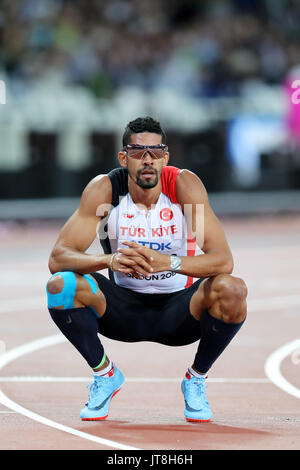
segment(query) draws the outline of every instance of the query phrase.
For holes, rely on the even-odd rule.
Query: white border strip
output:
[[[25,408],[8,398],[0,388],[0,402],[6,407],[40,423],[81,438],[89,440],[102,445],[116,449],[125,450],[140,450],[140,449],[125,445],[120,443],[95,436],[61,424],[46,418]],[[9,363],[18,358],[26,354],[34,352],[43,348],[59,344],[65,341],[64,335],[58,334],[27,343],[11,350],[0,356],[0,370]]]
[[[300,347],[300,339],[297,339],[282,346],[273,352],[268,358],[265,363],[265,372],[268,378],[278,387],[287,393],[296,397],[300,399],[300,390],[296,387],[289,383],[282,375],[280,370],[280,366],[282,362],[287,356]]]

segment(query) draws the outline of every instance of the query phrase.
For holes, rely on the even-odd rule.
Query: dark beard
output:
[[[155,168],[151,168],[151,170],[153,170],[155,174],[155,176],[154,181],[147,181],[147,179],[143,180],[140,177],[141,173],[147,168],[143,168],[137,172],[136,179],[136,184],[142,188],[145,189],[149,189],[154,187],[158,184],[159,176],[158,172]]]

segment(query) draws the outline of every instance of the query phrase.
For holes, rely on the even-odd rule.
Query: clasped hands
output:
[[[126,274],[132,274],[141,279],[143,275],[147,277],[156,272],[164,271],[170,269],[170,257],[159,252],[131,241],[125,241],[121,243],[127,247],[122,248],[118,248],[117,253],[113,260],[113,271],[117,271]]]

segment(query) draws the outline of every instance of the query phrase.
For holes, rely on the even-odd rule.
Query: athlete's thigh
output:
[[[99,326],[99,333],[104,336],[115,340],[127,342],[147,341],[150,333],[148,328],[149,316],[149,302],[144,303],[144,299],[143,294],[139,294],[129,289],[118,286],[112,281],[99,273],[91,273],[98,285],[106,300],[106,310],[98,322]]]
[[[200,278],[191,286],[173,294],[164,309],[161,310],[160,317],[160,322],[162,334],[157,340],[157,342],[172,346],[176,346],[187,345],[199,340],[201,336],[200,323],[191,313],[190,306],[191,300],[193,296],[198,289],[202,281]]]
[[[92,273],[106,299],[106,310],[103,315],[99,320],[99,333],[109,338],[121,341],[129,342],[150,341],[172,346],[189,345],[200,338],[200,322],[193,317],[190,312],[190,302],[193,295],[196,292],[201,280],[196,281],[193,285],[186,289],[170,294],[141,294],[119,286],[114,283],[99,273]]]

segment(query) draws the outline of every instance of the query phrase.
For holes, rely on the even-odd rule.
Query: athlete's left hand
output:
[[[160,252],[141,245],[137,243],[129,241],[123,241],[122,244],[128,246],[128,248],[118,248],[118,252],[122,253],[128,257],[133,257],[139,255],[144,257],[153,269],[152,273],[158,272],[165,271],[170,269],[170,256],[160,253]]]

